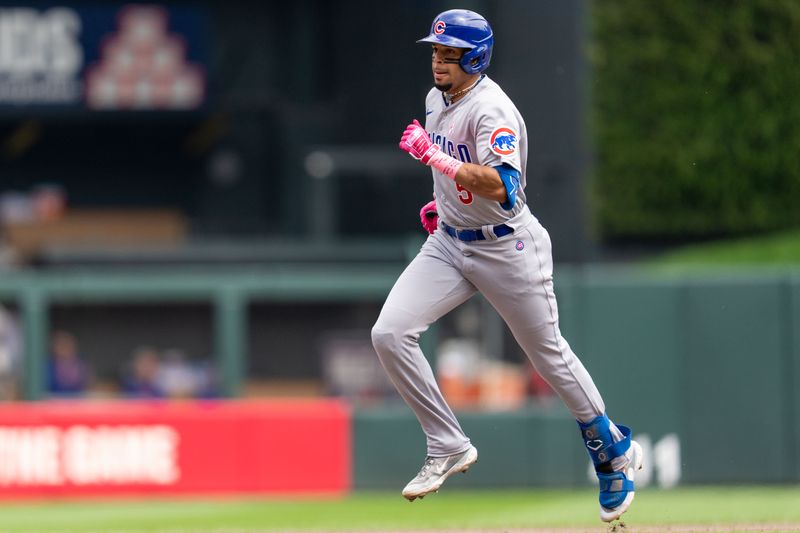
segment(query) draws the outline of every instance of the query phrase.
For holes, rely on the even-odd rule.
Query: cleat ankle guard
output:
[[[584,443],[597,471],[611,474],[611,469],[603,466],[617,457],[623,456],[630,449],[631,437],[631,431],[629,427],[617,425],[624,438],[615,443],[612,436],[608,417],[604,414],[587,423],[578,422],[584,439]]]

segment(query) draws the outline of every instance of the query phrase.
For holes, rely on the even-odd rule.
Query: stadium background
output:
[[[398,132],[417,115],[429,86],[428,50],[414,43],[448,2],[309,2],[121,4],[3,2],[0,14],[0,208],[3,234],[2,313],[2,490],[11,495],[242,491],[295,492],[400,487],[424,455],[423,435],[384,379],[369,343],[369,330],[394,279],[423,240],[415,213],[431,194],[428,175],[394,147]],[[563,331],[597,381],[615,418],[634,425],[655,459],[644,480],[665,487],[691,483],[797,482],[800,478],[800,283],[794,266],[662,272],[645,266],[656,255],[687,243],[792,229],[798,226],[797,104],[796,39],[800,17],[792,2],[750,2],[729,10],[721,3],[676,2],[649,9],[638,3],[486,1],[461,3],[486,15],[498,36],[490,75],[501,83],[525,116],[530,132],[528,203],[553,236]],[[531,370],[501,322],[485,302],[477,297],[425,334],[423,341],[445,389],[482,453],[481,466],[454,486],[588,486],[587,463],[568,414]],[[54,350],[78,353],[85,379],[74,391],[50,382]],[[298,482],[262,458],[328,457],[334,466],[324,477],[310,463]],[[752,444],[738,436],[741,428],[773,438],[773,463],[743,462]],[[134,380],[140,365],[159,365],[151,389]],[[114,471],[115,453],[131,462]],[[202,454],[210,442],[220,453]]]

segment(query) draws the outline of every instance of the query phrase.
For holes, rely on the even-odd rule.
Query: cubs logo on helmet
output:
[[[517,150],[518,139],[516,133],[511,128],[505,127],[500,127],[493,131],[490,137],[490,143],[492,151],[499,155],[509,155],[513,153]]]
[[[446,24],[443,20],[439,20],[437,21],[436,21],[433,28],[433,32],[438,35],[445,33],[446,28]]]

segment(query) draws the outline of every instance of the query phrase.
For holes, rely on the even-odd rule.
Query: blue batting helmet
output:
[[[417,41],[438,44],[451,47],[468,49],[460,60],[460,66],[467,74],[476,74],[482,72],[489,66],[494,42],[492,29],[487,20],[479,14],[472,11],[461,9],[453,9],[439,14],[433,21],[429,35]]]

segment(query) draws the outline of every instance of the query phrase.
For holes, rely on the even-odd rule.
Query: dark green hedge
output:
[[[800,0],[598,0],[591,3],[591,32],[590,53],[593,144],[596,156],[591,198],[598,230],[605,239],[735,235],[800,225]]]

